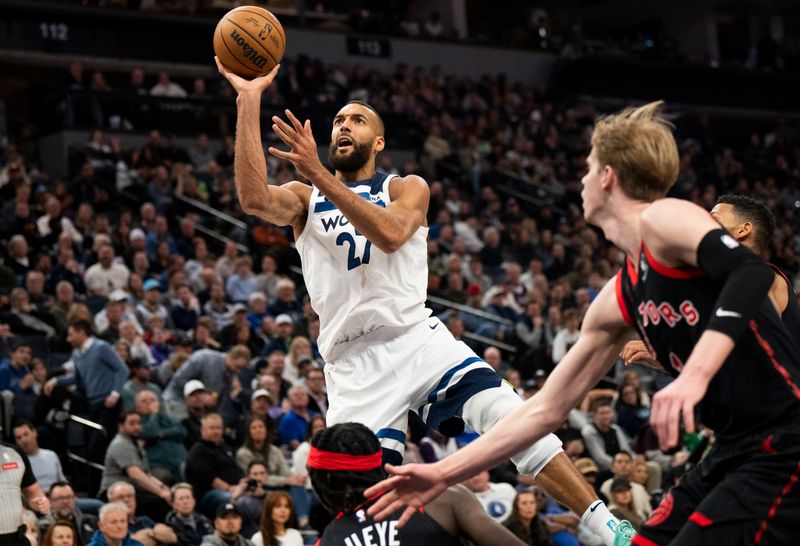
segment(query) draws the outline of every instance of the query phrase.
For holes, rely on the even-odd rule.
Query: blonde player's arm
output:
[[[405,504],[411,505],[401,520],[403,524],[411,514],[411,509],[419,507],[434,498],[450,485],[458,483],[482,470],[490,468],[523,450],[555,429],[565,420],[568,414],[609,369],[624,345],[636,334],[625,322],[617,302],[614,278],[602,290],[590,307],[584,320],[578,341],[567,353],[548,379],[541,391],[503,419],[477,440],[450,456],[432,465],[407,465],[400,467],[386,466],[393,476],[367,490],[365,494],[369,496],[385,490],[391,490],[370,507],[369,512],[379,518],[387,516]]]
[[[302,227],[302,222],[305,218],[310,187],[299,182],[293,182],[277,187],[268,185],[267,168],[261,137],[260,111],[261,95],[271,84],[277,73],[279,64],[267,75],[251,80],[246,80],[230,72],[215,58],[219,71],[231,84],[237,92],[237,125],[235,145],[234,171],[237,194],[244,212],[257,216],[275,225]]]

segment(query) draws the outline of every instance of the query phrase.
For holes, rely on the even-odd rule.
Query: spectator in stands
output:
[[[288,314],[284,314],[276,315],[275,320],[276,334],[264,347],[261,354],[268,357],[275,351],[280,351],[285,355],[288,351],[292,339],[292,335],[294,331],[295,325],[294,319]]]
[[[263,292],[255,291],[249,295],[247,300],[248,306],[247,318],[255,337],[257,334],[265,317],[269,316],[267,313],[267,297]]]
[[[207,413],[214,411],[215,407],[213,396],[206,389],[203,383],[198,380],[194,379],[187,382],[184,387],[183,392],[188,416],[180,422],[187,431],[187,436],[184,443],[187,448],[191,448],[201,437],[201,419]]]
[[[537,500],[533,491],[519,491],[513,500],[511,512],[507,518],[503,521],[503,525],[527,545],[534,546],[549,546],[553,544],[551,536],[547,526],[539,513]]]
[[[30,366],[32,355],[32,351],[30,343],[21,338],[13,340],[10,349],[10,354],[0,362],[0,391],[10,391],[16,396],[22,395],[35,396],[33,388],[34,380]]]
[[[179,481],[182,467],[186,460],[187,451],[183,443],[187,435],[186,430],[181,424],[160,411],[160,401],[156,394],[148,390],[143,390],[136,395],[136,410],[142,418],[142,425],[140,436],[145,442],[145,449],[152,473],[162,481],[168,484]]]
[[[91,542],[86,546],[144,546],[141,542],[132,538],[128,528],[129,510],[125,504],[112,502],[103,506],[100,510],[100,514],[98,524],[99,529],[93,534]]]
[[[123,290],[127,287],[130,274],[129,270],[123,263],[115,261],[115,253],[112,244],[101,244],[98,249],[98,263],[95,264],[88,268],[84,276],[84,280],[89,293],[108,297],[114,289],[119,289]]]
[[[606,480],[600,485],[600,491],[608,498],[613,500],[613,486],[616,480],[623,477],[626,481],[630,479],[633,461],[631,454],[624,451],[615,454],[612,462],[611,469],[613,477]],[[641,518],[646,519],[652,511],[649,494],[643,485],[633,482],[625,484],[632,493],[632,505],[634,510],[639,514]]]
[[[631,452],[627,439],[619,426],[613,423],[614,413],[609,400],[599,399],[594,404],[592,409],[593,413],[592,423],[585,426],[581,431],[588,453],[603,471],[610,469],[614,454],[622,451]]]
[[[52,300],[52,296],[45,292],[45,274],[38,270],[28,271],[25,277],[25,288],[28,294],[29,300],[33,308],[46,312]],[[41,260],[49,260],[49,256],[39,255],[39,261],[36,266],[42,268],[41,264]]]
[[[200,546],[204,536],[214,533],[213,523],[205,516],[199,512],[195,511],[196,503],[191,485],[182,481],[171,487],[173,510],[166,515],[165,522],[175,532],[180,546]]]
[[[215,159],[215,154],[213,150],[211,150],[210,143],[207,133],[200,133],[195,140],[194,144],[189,148],[188,153],[192,163],[196,169],[200,169]]]
[[[178,301],[171,305],[170,314],[173,325],[177,330],[185,332],[190,331],[196,327],[199,315],[199,303],[190,285],[188,284],[183,284],[178,287]]]
[[[13,428],[13,434],[15,442],[26,454],[30,463],[32,472],[43,490],[48,491],[53,483],[62,482],[66,480],[58,457],[55,452],[47,449],[41,449],[38,444],[38,433],[33,424],[27,421],[19,421]]]
[[[110,487],[120,481],[131,484],[135,489],[139,504],[146,513],[155,515],[159,518],[166,514],[166,507],[171,501],[169,488],[160,480],[151,473],[147,456],[144,450],[138,444],[141,432],[141,417],[133,411],[121,414],[119,430],[109,445],[106,453],[100,491],[106,494],[111,498]]]
[[[233,451],[223,443],[223,421],[219,414],[212,413],[204,416],[201,421],[201,440],[192,447],[188,454],[185,472],[187,480],[192,485],[200,503],[200,511],[206,514],[214,514],[218,506],[228,503],[240,496],[246,487],[247,481],[243,479],[243,473],[236,463]]]
[[[121,481],[112,484],[108,490],[108,497],[110,502],[124,504],[128,509],[128,528],[132,538],[139,541],[145,546],[155,546],[159,544],[174,544],[178,541],[173,529],[162,523],[157,523],[147,515],[136,515],[138,506],[137,497],[134,487],[125,481]],[[160,522],[165,514],[158,514],[157,518]]]
[[[577,341],[580,333],[579,326],[579,317],[577,311],[573,309],[568,309],[563,314],[563,328],[558,331],[553,339],[552,348],[552,357],[554,364],[558,364],[567,352]]]
[[[514,506],[516,493],[513,486],[507,483],[494,483],[490,481],[489,471],[483,471],[472,478],[463,482],[463,485],[473,492],[480,502],[486,511],[495,521],[502,522],[511,514]]]
[[[631,483],[627,477],[617,477],[612,480],[609,488],[611,501],[609,509],[613,515],[620,519],[624,519],[630,522],[634,529],[638,532],[647,517],[636,509]]]
[[[310,363],[312,360],[312,348],[309,339],[304,336],[296,336],[291,340],[282,377],[294,385],[300,384],[304,381],[305,373],[301,365],[302,362]]]
[[[76,546],[84,546],[90,542],[92,536],[97,529],[98,520],[96,516],[83,513],[76,505],[76,498],[72,487],[65,481],[53,483],[50,487],[48,494],[50,502],[50,513],[40,520],[40,525],[43,531],[56,522],[63,521],[69,522],[77,531]]]
[[[225,503],[220,505],[216,512],[214,523],[215,532],[211,535],[208,535],[203,539],[202,546],[253,546],[252,542],[241,535],[240,532],[242,528],[242,517],[237,507],[231,503]]]
[[[21,234],[17,234],[10,237],[9,244],[10,254],[6,264],[14,273],[18,277],[20,278],[33,268],[29,257],[30,249],[27,239]],[[16,218],[11,222],[19,227],[11,227],[15,231],[21,231],[28,220],[35,231],[36,226],[30,213],[29,203],[17,202],[16,211]]]
[[[303,315],[303,311],[302,307],[296,298],[296,285],[291,279],[283,278],[276,283],[276,299],[268,307],[268,311],[271,315],[276,317],[276,326],[277,324],[277,317],[283,314],[288,314],[294,324],[298,324],[302,321]]]
[[[159,316],[164,322],[164,326],[168,328],[172,328],[172,323],[171,316],[169,312],[162,302],[162,295],[160,283],[155,279],[147,279],[143,284],[144,298],[136,307],[137,318],[141,324],[147,324],[151,316]]]
[[[176,419],[182,419],[186,417],[186,413],[183,390],[187,382],[193,379],[201,381],[204,386],[213,386],[217,387],[212,391],[216,393],[221,408],[226,401],[238,400],[241,389],[237,375],[248,365],[251,356],[248,348],[244,346],[238,345],[233,347],[226,353],[208,350],[203,350],[193,353],[187,362],[174,375],[164,394],[168,412]]]
[[[152,374],[152,369],[148,363],[140,358],[132,358],[129,363],[130,371],[130,379],[124,384],[122,392],[122,411],[132,411],[136,406],[136,401],[137,395],[143,392],[151,392],[159,401],[162,397],[162,390],[158,385],[150,381]],[[127,344],[126,342],[121,342]]]
[[[240,511],[243,519],[242,532],[243,536],[251,536],[258,531],[259,520],[263,505],[268,489],[267,480],[269,475],[265,464],[257,461],[252,461],[246,471],[247,487],[241,496],[237,499],[235,503]]]
[[[305,378],[305,386],[309,399],[309,411],[320,414],[324,417],[326,416],[328,407],[328,398],[326,392],[324,372],[317,368],[312,368],[307,371]]]
[[[301,386],[289,388],[288,399],[291,408],[281,419],[279,424],[280,440],[281,445],[288,446],[289,450],[295,450],[305,439],[308,424],[312,415],[308,410],[309,396]]]
[[[491,346],[485,349],[483,353],[483,358],[486,363],[490,365],[495,372],[502,376],[509,367],[509,365],[502,360],[502,355],[500,351],[497,347]]]
[[[10,298],[10,309],[5,315],[4,322],[8,324],[12,333],[17,335],[30,336],[52,337],[56,335],[55,324],[55,319],[47,312],[38,310],[31,305],[27,291],[23,288],[17,288],[11,289]]]
[[[209,288],[209,299],[203,306],[203,315],[209,315],[213,320],[213,330],[220,330],[229,324],[232,320],[233,310],[231,305],[227,303],[224,285],[219,280],[213,280]]]
[[[247,306],[242,303],[237,303],[232,306],[232,319],[230,323],[220,330],[217,336],[217,340],[220,344],[221,350],[227,350],[234,345],[241,344],[249,346],[250,339],[255,337],[251,329],[249,321],[247,319]],[[247,336],[247,342],[238,338]],[[241,333],[244,329],[248,332],[245,334]]]
[[[49,196],[45,202],[45,214],[39,217],[36,222],[39,234],[43,243],[49,246],[53,245],[61,233],[67,233],[73,242],[79,245],[83,243],[83,237],[69,218],[62,214],[61,203],[55,196]]]
[[[264,293],[269,300],[277,298],[277,286],[278,282],[281,278],[277,271],[278,265],[275,257],[269,254],[265,254],[262,258],[261,263],[261,272],[256,277],[256,289]]]
[[[75,301],[75,289],[72,283],[67,280],[58,280],[55,285],[55,298],[51,303],[47,310],[54,317],[56,329],[59,335],[64,335],[67,329],[68,323],[66,316],[70,307]]]
[[[639,398],[639,393],[635,385],[630,383],[621,383],[618,389],[618,398],[614,407],[616,414],[616,422],[628,437],[635,440],[642,429],[649,423],[650,413],[650,408],[642,404]]]
[[[153,86],[150,91],[150,95],[155,96],[182,98],[187,96],[187,93],[178,83],[172,82],[169,74],[165,69],[158,72],[158,79],[156,85]]]
[[[44,537],[42,543],[43,546],[83,546],[84,543],[77,538],[75,529],[69,522],[57,522],[49,527],[44,533]]]
[[[253,546],[263,546],[271,544],[276,541],[283,546],[300,546],[304,545],[302,536],[297,529],[293,528],[295,517],[292,497],[285,492],[277,491],[269,494],[264,504],[260,524],[260,531],[253,536]]]
[[[306,480],[298,475],[293,475],[281,450],[269,441],[269,430],[266,422],[257,417],[251,417],[246,421],[244,444],[236,453],[236,463],[243,472],[248,472],[251,463],[260,462],[265,464],[268,474],[267,486],[272,487],[304,486]]]
[[[115,430],[119,412],[121,391],[129,374],[128,368],[109,344],[92,336],[90,323],[85,320],[77,320],[68,327],[67,341],[73,348],[71,359],[74,365],[73,373],[48,380],[43,389],[44,395],[51,396],[54,386],[74,384],[79,397],[84,400],[88,408],[89,419],[98,423],[107,431]],[[96,457],[100,457],[104,452],[108,441],[100,434],[93,434],[91,452]]]
[[[252,259],[248,256],[241,256],[236,258],[234,265],[234,272],[227,278],[226,285],[226,291],[230,299],[236,302],[246,302],[250,294],[256,290],[256,279],[252,269]]]

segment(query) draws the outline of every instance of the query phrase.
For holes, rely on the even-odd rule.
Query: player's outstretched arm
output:
[[[215,56],[219,72],[228,80],[237,92],[237,126],[235,144],[234,168],[236,189],[244,212],[257,216],[276,225],[296,225],[300,219],[305,218],[307,200],[302,199],[306,186],[298,182],[290,183],[280,187],[270,187],[267,182],[267,167],[261,140],[260,119],[261,94],[272,84],[280,65],[276,66],[269,74],[250,80],[246,80],[227,70]]]
[[[670,267],[691,266],[702,268],[711,278],[724,282],[714,307],[713,316],[708,317],[706,328],[693,349],[677,380],[657,393],[653,400],[651,422],[659,438],[660,447],[664,450],[676,446],[679,434],[681,415],[688,432],[694,432],[694,407],[703,397],[711,380],[726,360],[741,335],[749,326],[750,320],[766,297],[774,279],[773,271],[764,261],[741,245],[714,221],[705,210],[687,201],[666,199],[655,202],[641,216],[642,240],[656,260]]]
[[[587,312],[578,341],[567,353],[551,375],[540,392],[494,426],[483,436],[447,458],[430,465],[405,465],[401,467],[385,466],[392,476],[367,490],[368,497],[389,489],[370,509],[369,513],[379,519],[389,515],[404,505],[410,505],[399,522],[404,524],[415,509],[435,498],[449,486],[460,482],[509,458],[557,428],[586,394],[609,369],[625,343],[634,334],[624,321],[616,300],[615,283],[612,279],[602,290]]]

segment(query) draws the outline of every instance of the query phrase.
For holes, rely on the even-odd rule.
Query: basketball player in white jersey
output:
[[[366,103],[350,102],[334,116],[329,157],[333,175],[321,164],[308,119],[303,124],[287,109],[287,121],[273,115],[273,131],[291,150],[268,149],[273,156],[290,161],[300,175],[312,182],[312,186],[295,180],[279,187],[269,186],[260,129],[260,97],[276,76],[277,68],[265,76],[248,81],[229,72],[217,61],[218,69],[236,89],[238,114],[234,165],[237,190],[243,210],[278,226],[292,225],[312,306],[320,317],[319,348],[326,362],[325,372],[330,404],[327,419],[329,425],[351,421],[360,422],[373,430],[381,441],[385,460],[400,462],[404,448],[408,409],[414,411],[435,430],[460,418],[480,434],[523,403],[515,391],[463,343],[454,339],[445,326],[425,308],[427,279],[426,218],[429,200],[428,184],[418,176],[399,177],[376,173],[375,158],[384,148],[384,127],[379,115]],[[521,473],[533,475],[556,499],[577,513],[608,545],[628,544],[629,524],[617,522],[564,453],[559,440],[551,434],[512,458]]]

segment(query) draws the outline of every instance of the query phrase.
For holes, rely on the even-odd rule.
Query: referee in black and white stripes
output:
[[[22,496],[24,494],[31,508],[40,514],[49,514],[49,502],[35,478],[28,459],[24,452],[20,448],[0,442],[0,545],[30,546],[25,534],[26,529],[23,523],[22,515],[23,511]]]

